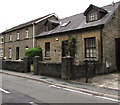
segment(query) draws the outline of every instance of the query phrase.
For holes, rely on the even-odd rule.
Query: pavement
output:
[[[54,78],[38,75],[33,75],[33,73],[22,73],[16,72],[5,70],[0,70],[0,74],[1,73],[14,76],[18,77],[25,78],[33,80],[40,82],[42,82],[52,85],[59,87],[71,89],[73,90],[85,92],[91,94],[100,96],[107,97],[115,99],[119,99],[118,100],[120,99],[119,95],[120,97],[119,82],[119,78],[120,74],[118,73],[114,73],[106,75],[103,75],[95,77],[89,81],[91,82],[89,83],[83,83],[78,80],[70,81],[65,81],[60,79]]]
[[[86,83],[93,86],[101,87],[102,88],[106,88],[114,90],[119,90],[120,92],[119,84],[120,86],[120,81],[119,83],[120,79],[120,73],[110,73],[112,74],[100,75],[99,75],[90,79],[89,82],[90,83]],[[73,82],[82,83],[83,83],[83,81],[79,79],[77,79]]]

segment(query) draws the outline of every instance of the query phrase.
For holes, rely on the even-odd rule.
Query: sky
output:
[[[82,13],[87,9],[90,4],[96,5],[96,6],[100,7],[111,4],[113,1],[116,2],[120,1],[120,0],[0,0],[0,33],[6,30],[7,29],[11,28],[18,25],[35,19],[46,15],[48,14],[55,13],[59,18],[63,18],[71,16],[77,14]]]

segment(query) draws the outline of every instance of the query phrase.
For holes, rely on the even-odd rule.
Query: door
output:
[[[19,47],[16,47],[16,60],[20,59],[19,58]]]
[[[116,48],[116,62],[117,70],[120,71],[120,38],[116,38],[115,40]]]

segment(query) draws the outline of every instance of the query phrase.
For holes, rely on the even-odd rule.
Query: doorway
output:
[[[20,59],[19,58],[19,47],[16,47],[16,60]]]
[[[117,71],[120,71],[120,38],[116,38],[115,41],[116,53],[116,63]]]

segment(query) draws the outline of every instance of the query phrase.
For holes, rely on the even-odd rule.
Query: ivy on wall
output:
[[[72,36],[68,36],[68,52],[70,56],[75,57],[76,49],[76,38]]]

